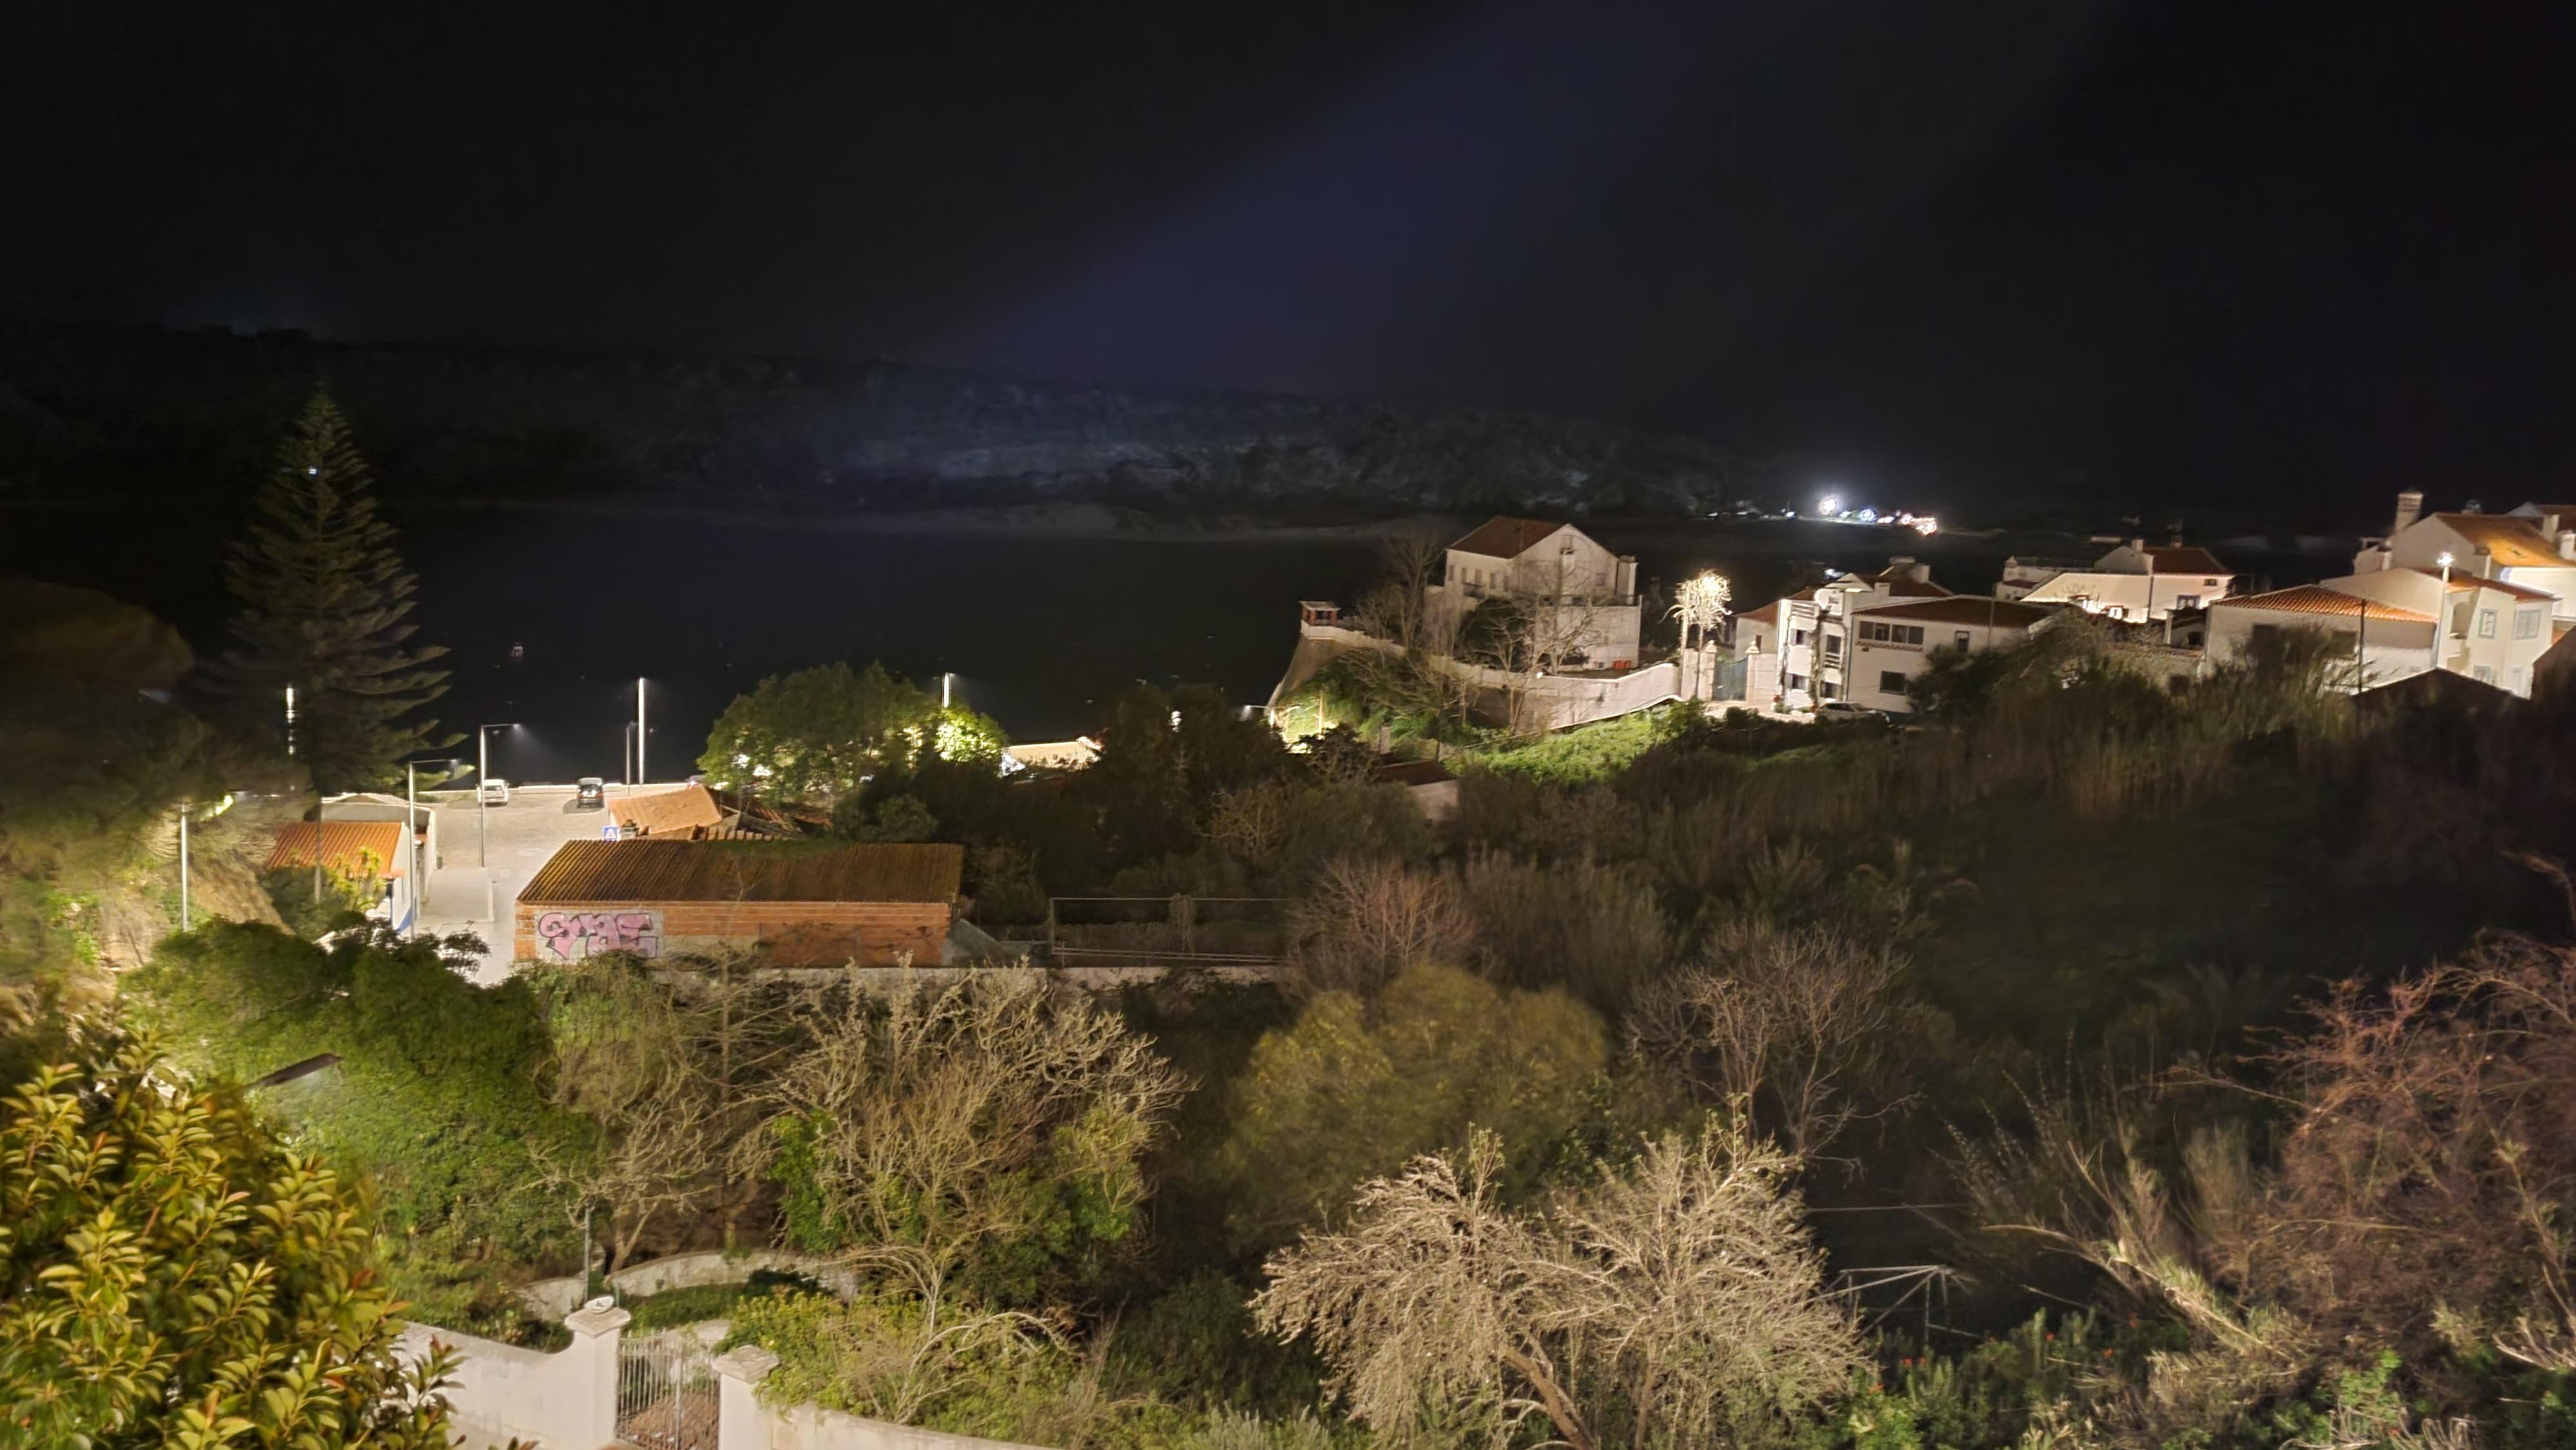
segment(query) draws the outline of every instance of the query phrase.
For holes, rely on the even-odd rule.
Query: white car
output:
[[[507,805],[510,798],[509,783],[504,779],[493,778],[484,780],[479,786],[478,795],[480,803],[487,805]]]

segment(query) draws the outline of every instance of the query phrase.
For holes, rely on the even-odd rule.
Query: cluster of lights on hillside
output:
[[[1826,494],[1819,499],[1816,509],[1807,517],[1838,523],[1910,528],[1923,535],[1937,533],[1938,523],[1934,516],[1899,510],[1882,513],[1870,507],[1847,508],[1840,495]],[[1789,510],[1785,517],[1800,517],[1795,510]]]

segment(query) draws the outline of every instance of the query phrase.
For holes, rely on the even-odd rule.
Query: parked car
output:
[[[485,805],[507,805],[510,798],[509,784],[506,780],[497,778],[488,778],[481,782],[478,791],[480,802]]]
[[[603,809],[605,804],[604,779],[599,777],[583,777],[578,780],[575,799],[575,808],[582,810]]]
[[[1826,701],[1815,706],[1814,712],[1817,718],[1848,720],[1856,719],[1885,720],[1889,718],[1888,712],[1848,701]]]

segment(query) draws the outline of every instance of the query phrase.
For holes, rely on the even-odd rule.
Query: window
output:
[[[1806,687],[1807,681],[1806,677],[1795,673],[1783,675],[1783,688],[1787,690],[1802,690]]]
[[[2493,684],[2497,682],[2497,675],[2494,667],[2481,665],[2473,667],[2472,674],[2474,678],[2482,682]]]
[[[1837,698],[1837,690],[1833,681],[1818,681],[1816,689],[1817,698],[1823,700],[1831,700]]]
[[[2515,610],[2514,639],[2527,639],[2536,637],[2539,633],[2540,611],[2536,608],[2523,608]]]
[[[2523,667],[2517,666],[2511,669],[2509,673],[2510,690],[2517,695],[2525,694],[2525,671]]]
[[[1904,694],[1907,676],[1901,672],[1893,671],[1881,671],[1879,678],[1879,691],[1885,694],[1900,695]]]
[[[1837,635],[1825,635],[1822,640],[1822,648],[1824,657],[1830,660],[1840,658],[1842,639]]]
[[[1960,630],[1954,633],[1954,645],[1963,652],[1971,648],[1972,637],[1970,631]]]
[[[2484,639],[2496,638],[2496,611],[2492,609],[2482,609],[2477,614],[2477,637]]]
[[[1904,626],[1901,632],[1903,636],[1902,642],[1919,646],[1924,643],[1925,633],[1922,626]]]
[[[1797,628],[1792,631],[1790,643],[1794,645],[1804,645],[1808,643],[1810,631],[1803,628]]]
[[[2180,595],[2175,599],[2173,607],[2178,610],[2195,610],[2201,607],[2201,595]]]
[[[1924,631],[1922,626],[1893,625],[1875,621],[1861,621],[1858,626],[1862,640],[1902,644],[1921,645],[1924,640]]]
[[[2126,606],[2115,604],[2105,606],[2102,612],[2110,618],[2116,620],[2125,620],[2127,613]]]

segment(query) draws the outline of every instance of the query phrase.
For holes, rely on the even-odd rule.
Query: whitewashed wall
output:
[[[551,1354],[425,1325],[409,1325],[401,1337],[398,1352],[411,1361],[427,1356],[433,1341],[456,1350],[460,1358],[444,1396],[451,1410],[451,1443],[466,1450],[481,1450],[520,1437],[548,1450],[596,1450],[615,1441],[619,1338],[630,1317],[623,1309],[577,1311],[564,1320],[574,1335],[571,1347]]]
[[[756,1386],[777,1364],[774,1354],[746,1345],[716,1360],[720,1381],[719,1450],[1035,1450],[1027,1446],[910,1427],[805,1405],[784,1409],[759,1402]]]

